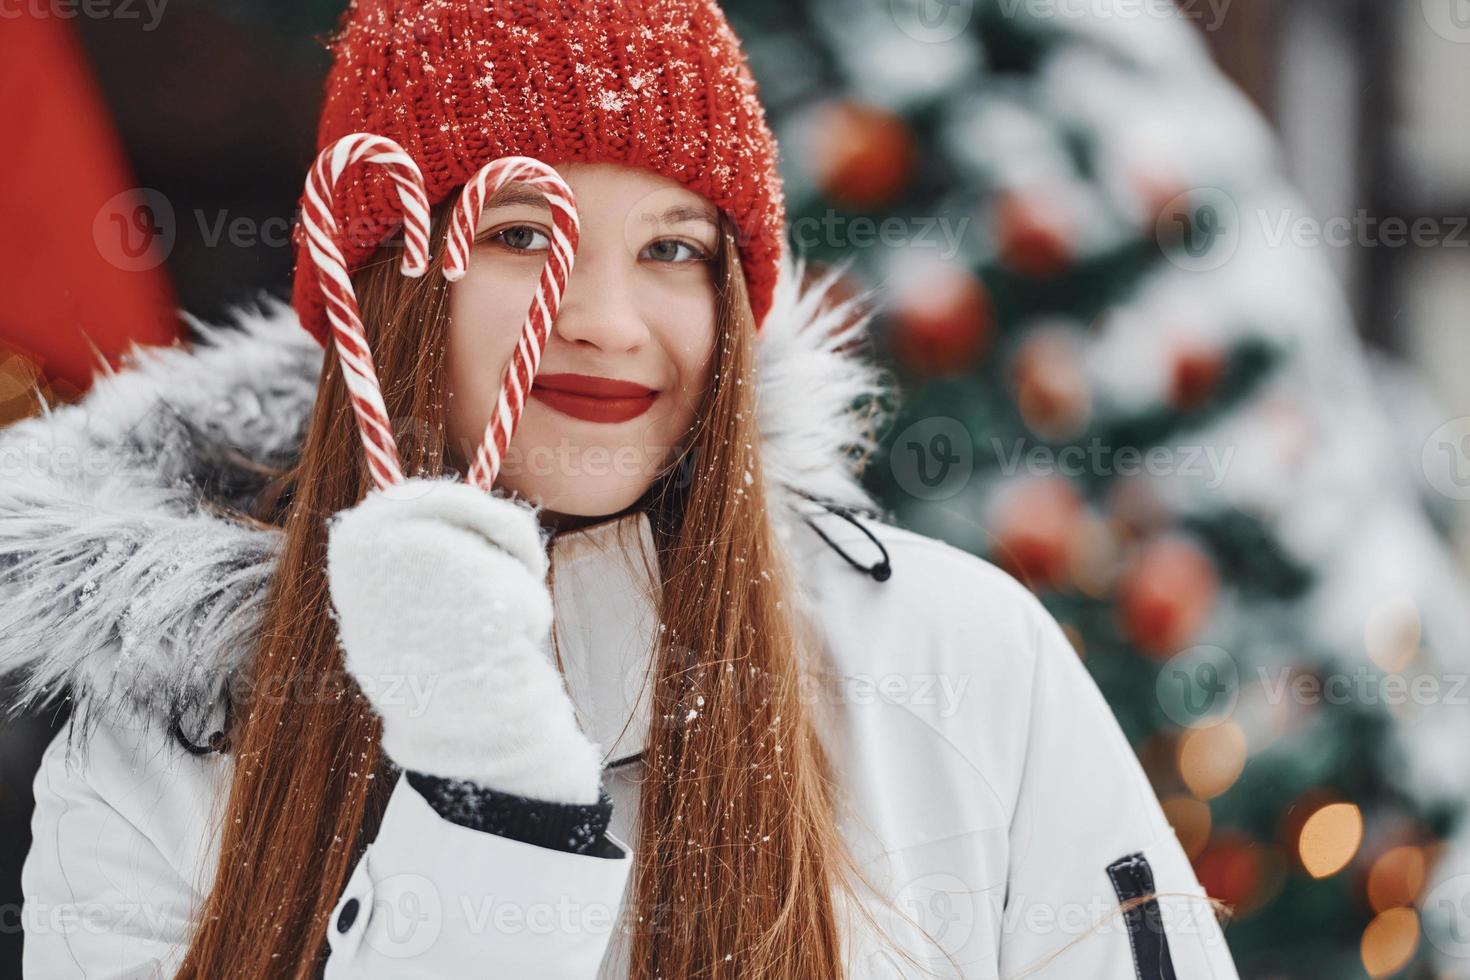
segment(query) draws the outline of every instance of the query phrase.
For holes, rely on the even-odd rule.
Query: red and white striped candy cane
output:
[[[427,271],[430,218],[423,177],[415,161],[393,140],[367,133],[354,133],[335,141],[320,152],[307,180],[303,220],[308,245],[324,294],[326,311],[375,485],[381,489],[405,480],[377,374],[343,255],[337,243],[337,223],[332,207],[334,188],[346,170],[361,162],[385,167],[397,190],[402,205],[406,247],[400,271],[405,275],[418,278]]]
[[[518,424],[568,282],[581,232],[574,194],[553,168],[529,156],[506,156],[487,164],[465,185],[452,220],[443,272],[448,281],[457,281],[466,274],[470,251],[484,203],[509,182],[520,181],[540,189],[552,212],[553,231],[548,259],[543,267],[535,296],[529,307],[515,352],[502,375],[498,400],[468,475],[468,482],[489,491],[499,473],[505,453]]]

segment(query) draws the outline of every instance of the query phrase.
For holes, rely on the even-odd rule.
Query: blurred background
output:
[[[1470,598],[1465,573],[1470,537],[1470,0],[743,0],[726,8],[746,45],[781,144],[793,246],[817,261],[847,263],[843,291],[878,290],[875,342],[902,385],[902,406],[866,476],[900,522],[996,561],[1027,582],[1060,619],[1127,730],[1207,890],[1236,908],[1227,932],[1243,978],[1470,977]],[[115,363],[128,344],[190,339],[179,310],[216,322],[265,291],[285,296],[295,204],[310,160],[329,34],[342,0],[24,0],[0,8],[0,168],[0,425],[82,395],[101,361]],[[19,866],[29,845],[30,782],[38,754],[62,714],[8,721],[0,751],[0,971],[19,974]]]

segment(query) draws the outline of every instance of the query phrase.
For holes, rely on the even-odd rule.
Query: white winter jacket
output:
[[[821,309],[826,284],[799,294],[788,267],[760,341],[761,428],[775,521],[824,637],[830,676],[808,693],[822,704],[821,737],[840,775],[844,837],[882,895],[863,898],[887,934],[930,972],[922,973],[843,907],[849,977],[1032,977],[1073,980],[1234,980],[1236,973],[1217,921],[1131,749],[1077,655],[1045,608],[1021,585],[982,559],[882,521],[853,477],[846,452],[866,444],[852,400],[879,383],[837,327],[846,311]],[[23,871],[26,977],[37,979],[171,976],[187,949],[192,915],[214,878],[220,816],[234,759],[203,744],[224,723],[222,687],[246,655],[280,532],[228,519],[216,505],[241,506],[260,490],[251,463],[289,460],[312,402],[321,353],[286,308],[272,307],[190,349],[155,351],[95,387],[82,404],[0,431],[0,601],[24,623],[0,638],[0,670],[21,672],[30,703],[72,691],[75,722],[49,746],[35,781],[34,841]],[[615,803],[609,835],[628,855],[616,859],[550,850],[447,822],[403,778],[395,785],[381,829],[350,877],[329,930],[328,978],[491,977],[579,980],[626,977],[627,951],[619,917],[640,843],[634,831],[649,703],[642,686],[651,660],[656,584],[632,544],[653,548],[648,518],[639,511],[553,538],[555,628],[569,691],[585,729],[605,750],[605,784]],[[1159,896],[1123,916],[1119,902],[1153,892]]]

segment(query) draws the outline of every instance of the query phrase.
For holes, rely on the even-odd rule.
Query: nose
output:
[[[552,333],[570,343],[589,344],[605,351],[628,351],[637,349],[649,341],[650,333],[635,300],[633,279],[635,270],[628,269],[617,254],[608,254],[609,250],[578,250]]]

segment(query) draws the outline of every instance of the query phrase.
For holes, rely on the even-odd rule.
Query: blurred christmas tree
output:
[[[904,405],[871,481],[902,523],[988,557],[1031,584],[1066,627],[1137,749],[1207,890],[1237,909],[1227,932],[1243,977],[1463,976],[1470,961],[1470,878],[1443,856],[1470,786],[1464,659],[1470,637],[1463,580],[1442,540],[1432,496],[1410,470],[1374,388],[1341,297],[1320,256],[1272,235],[1280,220],[1306,215],[1280,177],[1270,132],[1212,64],[1192,28],[1157,4],[894,0],[749,0],[731,8],[782,139],[793,244],[812,258],[853,261],[851,290],[877,285],[885,302],[878,335],[904,385]]]

